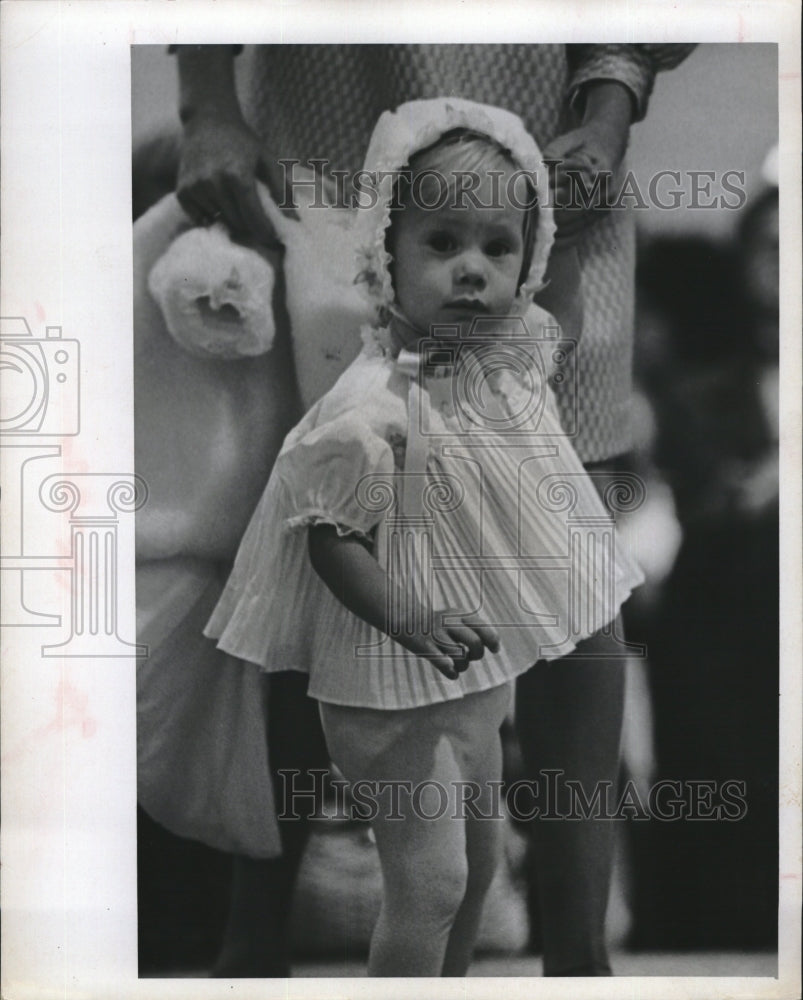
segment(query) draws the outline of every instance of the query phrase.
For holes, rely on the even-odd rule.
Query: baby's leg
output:
[[[383,873],[383,902],[371,943],[368,976],[440,976],[450,928],[465,894],[468,870],[463,824],[454,817],[454,785],[461,775],[451,744],[440,731],[438,706],[395,712],[347,708],[322,703],[321,714],[331,758],[351,783],[363,780],[390,783],[378,797],[379,815],[372,821]],[[418,787],[425,781],[436,781],[413,809],[414,797],[403,790]],[[449,799],[445,804],[439,801],[441,787]],[[390,793],[394,792],[396,801],[391,806]]]
[[[461,776],[449,742],[441,738],[434,748],[431,771],[424,780],[435,780],[445,791],[448,806],[440,818],[424,819],[415,809],[405,807],[403,822],[389,818],[386,808],[373,825],[382,866],[384,895],[379,917],[372,936],[368,970],[369,976],[440,976],[451,930],[466,893],[468,873],[464,824],[455,818],[454,787]],[[433,817],[444,806],[443,798],[438,794],[422,796],[420,807]],[[402,774],[412,775],[406,767]]]
[[[473,835],[469,846],[459,801],[462,784],[469,779],[467,765],[488,751],[490,733],[496,737],[508,702],[506,687],[425,708],[388,712],[321,705],[321,713],[331,756],[351,783],[361,780],[390,783],[397,794],[392,809],[389,786],[379,797],[379,814],[373,821],[383,875],[384,899],[372,940],[368,971],[370,976],[431,976],[463,974],[472,950],[483,899],[495,867],[496,837]],[[459,948],[450,946],[450,935],[456,919],[462,928]],[[450,951],[448,967],[461,970],[446,972],[447,947]]]

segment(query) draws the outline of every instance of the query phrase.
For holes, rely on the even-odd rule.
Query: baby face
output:
[[[465,336],[475,318],[485,316],[509,316],[517,292],[524,251],[523,238],[524,210],[512,204],[507,195],[507,178],[503,176],[496,185],[487,175],[475,192],[478,205],[457,206],[452,194],[443,208],[431,210],[410,203],[394,220],[393,247],[396,301],[409,320],[429,336],[432,324],[460,325],[460,336]]]

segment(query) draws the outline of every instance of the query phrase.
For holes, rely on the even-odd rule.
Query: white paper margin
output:
[[[63,470],[126,475],[133,472],[130,45],[182,42],[459,41],[771,41],[779,44],[782,353],[781,432],[782,605],[780,979],[695,978],[532,979],[412,981],[398,980],[137,980],[134,659],[98,657],[66,660],[41,658],[39,630],[5,629],[2,637],[3,859],[3,996],[15,1000],[30,997],[408,997],[489,997],[499,993],[516,997],[794,997],[800,994],[801,608],[800,92],[799,13],[797,2],[599,3],[380,3],[116,2],[22,0],[2,4],[2,316],[25,316],[38,338],[50,324],[81,343],[81,435],[61,440]],[[120,635],[134,637],[133,518],[119,518]],[[58,595],[60,574],[44,570],[41,585]],[[13,524],[20,512],[6,506],[4,520]]]

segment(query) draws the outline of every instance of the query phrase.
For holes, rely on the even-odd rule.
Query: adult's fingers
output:
[[[610,210],[605,205],[584,210],[576,209],[555,211],[555,219],[557,226],[557,241],[564,247],[577,240],[603,216]]]
[[[255,183],[249,187],[238,178],[224,175],[211,180],[203,180],[176,193],[183,209],[196,225],[206,225],[216,221],[222,221],[236,238],[252,240],[258,244],[271,249],[280,249],[281,243],[270,221],[265,214],[258,196]]]
[[[236,238],[250,238],[252,234],[251,222],[248,212],[244,210],[240,193],[242,185],[236,178],[225,177],[221,179],[218,202],[221,207],[221,219],[227,226],[232,235]]]
[[[281,243],[272,224],[264,211],[257,191],[256,182],[249,184],[236,184],[232,188],[237,207],[238,216],[242,221],[239,231],[253,238],[257,243],[270,248],[278,248]]]
[[[177,190],[177,197],[184,211],[196,225],[204,225],[222,213],[220,206],[220,201],[214,185],[211,181],[199,181],[189,185],[179,186]]]
[[[555,137],[543,148],[542,155],[544,160],[548,160],[562,155],[566,155],[569,151],[582,145],[583,141],[583,134],[580,129],[574,128]]]
[[[604,198],[609,185],[606,177],[597,175],[588,170],[576,168],[569,168],[559,173],[552,188],[554,195],[554,202],[557,207],[586,209],[593,206],[599,200]]]
[[[290,218],[297,219],[298,215],[293,205],[292,193],[286,184],[284,173],[279,166],[269,155],[263,154],[257,159],[256,175],[267,187],[275,204]]]

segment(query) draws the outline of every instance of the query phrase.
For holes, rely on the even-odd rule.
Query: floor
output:
[[[617,977],[640,976],[707,976],[774,977],[777,973],[777,959],[775,953],[710,952],[664,953],[641,952],[637,953],[622,951],[613,955],[613,967]],[[539,977],[541,973],[541,960],[536,956],[527,955],[518,957],[500,956],[479,957],[473,964],[470,975],[474,977]],[[364,962],[297,962],[294,967],[294,978],[359,978],[365,975]]]

